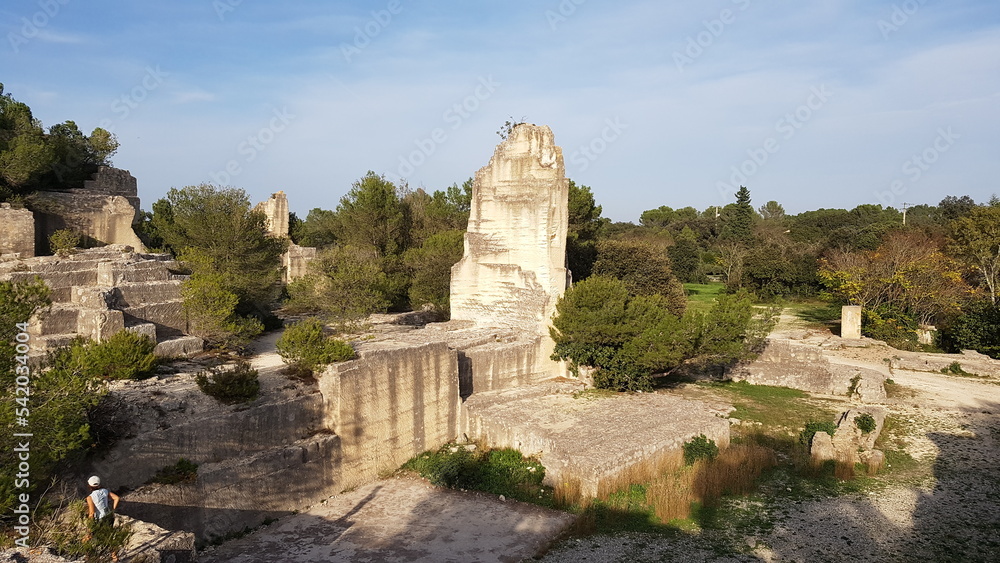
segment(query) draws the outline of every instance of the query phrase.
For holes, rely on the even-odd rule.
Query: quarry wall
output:
[[[341,438],[343,485],[349,487],[373,480],[382,472],[396,469],[411,457],[455,439],[458,435],[460,402],[457,353],[443,341],[410,347],[404,346],[386,349],[362,350],[359,359],[329,366],[320,379],[319,387],[324,398],[326,426]]]

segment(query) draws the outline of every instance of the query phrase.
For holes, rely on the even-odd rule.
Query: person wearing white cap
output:
[[[96,475],[89,478],[88,482],[91,492],[87,498],[88,510],[88,519],[94,519],[95,523],[113,525],[114,511],[116,510],[120,500],[119,496],[105,488],[101,488],[101,479]]]

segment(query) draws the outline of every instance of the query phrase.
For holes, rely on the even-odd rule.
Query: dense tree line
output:
[[[112,134],[101,128],[95,128],[89,136],[83,134],[73,120],[51,126],[47,131],[39,120],[35,118],[27,105],[14,99],[0,84],[0,202],[14,201],[36,190],[54,190],[79,187],[96,171],[99,165],[110,164],[110,157],[117,151],[118,142]]]
[[[934,325],[941,329],[939,345],[949,351],[969,347],[995,355],[1000,351],[1000,326],[997,322],[997,296],[1000,289],[1000,201],[995,197],[983,205],[966,196],[948,196],[935,205],[916,205],[903,211],[867,203],[851,209],[820,209],[789,216],[777,201],[770,201],[754,210],[750,203],[750,192],[742,186],[732,204],[699,212],[692,208],[673,209],[665,206],[643,212],[639,224],[610,224],[604,232],[615,238],[641,239],[663,246],[682,282],[703,282],[710,277],[724,282],[731,293],[745,288],[763,300],[824,297],[838,303],[864,305],[863,331],[867,335],[887,340],[896,345],[915,349],[919,325]]]

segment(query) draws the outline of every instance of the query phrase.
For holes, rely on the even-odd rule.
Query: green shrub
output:
[[[95,525],[95,521],[86,518],[87,506],[85,501],[73,501],[63,513],[51,515],[50,525],[43,526],[43,541],[51,546],[55,553],[66,558],[98,562],[111,561],[114,554],[121,554],[133,534],[132,525],[117,520],[114,526]]]
[[[825,432],[831,436],[833,436],[836,430],[836,424],[829,421],[820,422],[816,421],[810,421],[806,423],[805,428],[800,434],[799,438],[799,442],[807,447],[811,447],[813,436],[818,432]]]
[[[482,491],[536,504],[551,505],[551,491],[542,485],[544,467],[536,460],[525,458],[519,451],[512,449],[478,449],[471,451],[460,445],[447,444],[435,452],[426,452],[413,458],[403,465],[403,469],[415,471],[437,486]]]
[[[54,232],[49,238],[49,243],[51,251],[60,256],[68,256],[72,251],[80,245],[81,241],[81,237],[79,233],[69,229],[61,229]]]
[[[323,325],[317,318],[309,318],[287,327],[276,343],[277,350],[285,362],[300,370],[313,372],[328,364],[352,359],[356,356],[353,348],[347,343],[341,340],[326,337],[323,332]]]
[[[857,428],[859,428],[865,435],[875,430],[877,426],[875,419],[871,414],[863,413],[854,418],[854,422]]]
[[[197,477],[197,472],[198,464],[184,458],[180,458],[174,465],[167,466],[158,471],[150,482],[164,484],[176,484],[188,482],[193,482]]]
[[[881,306],[874,310],[866,309],[862,310],[862,333],[867,337],[884,341],[892,347],[902,350],[917,351],[921,349],[917,337],[918,321],[911,315],[892,306]]]
[[[975,375],[964,370],[959,362],[955,361],[950,364],[946,367],[941,369],[941,373],[948,375],[966,376],[966,377]]]
[[[227,370],[216,367],[196,374],[196,381],[200,389],[207,394],[226,404],[232,404],[251,401],[258,396],[260,386],[257,370],[251,367],[249,362],[241,361],[233,369]]]
[[[153,352],[157,344],[147,336],[129,331],[119,331],[103,342],[85,342],[77,341],[72,345],[76,358],[84,372],[91,376],[109,380],[138,379],[150,375],[156,364],[156,359]]]
[[[719,449],[713,440],[709,439],[703,434],[702,434],[683,444],[684,460],[686,465],[693,465],[698,459],[706,459],[710,461],[716,458],[719,453]]]
[[[993,304],[987,299],[983,299],[967,307],[962,314],[951,323],[945,326],[940,333],[940,342],[943,348],[950,352],[959,352],[964,349],[972,349],[1000,360],[1000,307]]]

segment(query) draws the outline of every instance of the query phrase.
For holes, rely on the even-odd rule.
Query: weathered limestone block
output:
[[[79,309],[73,307],[60,304],[54,304],[54,305],[35,314],[29,323],[29,333],[35,336],[42,336],[76,332],[79,318]]]
[[[154,323],[141,323],[136,325],[126,326],[123,329],[130,332],[144,336],[154,342],[156,341],[156,328]]]
[[[123,307],[141,304],[173,302],[181,299],[181,280],[166,281],[123,283],[118,284],[116,288],[120,296],[120,301]]]
[[[83,308],[96,309],[101,309],[112,308],[118,305],[120,296],[116,289],[112,287],[86,286],[73,286],[71,293],[71,302]]]
[[[36,214],[36,245],[47,245],[47,238],[58,229],[71,229],[105,244],[122,244],[130,246],[137,250],[144,251],[144,247],[132,228],[136,213],[136,209],[127,197],[116,195],[109,195],[81,190],[72,190],[64,192],[37,192],[28,197],[28,205]]]
[[[129,171],[108,166],[100,166],[91,179],[84,182],[83,190],[97,193],[122,196],[130,198],[137,198],[137,181],[135,177],[131,175]]]
[[[544,353],[542,335],[534,338],[510,341],[490,342],[462,349],[458,352],[460,393],[463,398],[475,393],[537,383],[550,378],[551,374],[548,370],[538,371],[543,359],[538,356]]]
[[[827,356],[821,347],[776,336],[770,336],[763,351],[754,361],[736,366],[729,375],[733,381],[744,381],[757,385],[781,386],[822,394],[849,396],[865,402],[882,402],[885,398],[884,381],[889,376],[887,367],[884,371],[879,371],[866,364],[853,362],[847,359]]]
[[[818,432],[814,435],[811,450],[811,456],[816,461],[822,461],[831,459],[846,460],[858,460],[875,463],[880,467],[879,456],[871,454],[874,449],[875,443],[883,429],[887,412],[886,408],[875,406],[857,406],[839,415],[837,422],[837,429],[832,437],[824,432]],[[855,421],[860,416],[865,414],[870,415],[875,423],[875,428],[869,432],[863,432]]]
[[[456,320],[470,320],[481,326],[509,326],[547,336],[549,323],[557,300],[566,289],[568,272],[565,267],[565,244],[568,222],[568,188],[561,149],[555,145],[552,131],[546,126],[522,124],[514,128],[507,139],[498,146],[488,165],[477,171],[473,185],[472,204],[463,257],[452,269],[451,292],[451,317]]]
[[[284,266],[283,281],[288,283],[305,275],[308,273],[308,264],[316,258],[317,253],[317,249],[313,247],[304,247],[291,243],[286,253],[282,255],[282,265]]]
[[[597,397],[577,397],[574,393],[583,388],[579,382],[550,382],[541,384],[497,391],[477,392],[465,401],[462,408],[463,430],[472,440],[481,439],[493,446],[517,448],[526,455],[537,455],[545,468],[545,484],[554,485],[577,481],[583,494],[592,497],[608,493],[622,485],[632,471],[647,469],[658,459],[682,454],[683,444],[702,433],[722,448],[728,446],[730,439],[730,423],[707,404],[668,395],[650,393],[627,396]]]
[[[21,258],[27,258],[35,256],[35,227],[33,213],[27,209],[15,209],[8,203],[1,203],[0,208],[0,223],[3,227],[0,231],[0,254],[11,255]]]
[[[845,339],[861,339],[862,306],[842,306],[841,331],[841,337]]]
[[[942,354],[895,351],[891,359],[891,369],[896,370],[927,371],[940,373],[944,370],[948,370],[952,364],[957,362],[963,371],[983,377],[1000,377],[1000,360],[994,359],[973,350],[965,350],[958,354]]]
[[[194,483],[171,485],[148,485],[126,495],[120,508],[123,513],[170,529],[191,532],[201,541],[210,541],[217,537],[258,526],[266,520],[286,516],[344,490],[340,478],[341,457],[340,436],[321,434],[294,443],[235,459],[200,465]]]
[[[80,309],[75,332],[83,337],[100,342],[125,328],[123,312],[119,310],[107,309]]]
[[[837,452],[833,442],[833,437],[826,432],[821,431],[814,434],[811,445],[810,452],[813,461],[820,462],[828,460],[833,460],[837,458]]]
[[[424,451],[438,447],[457,437],[460,405],[457,355],[443,341],[419,345],[360,350],[358,359],[329,366],[320,377],[320,389],[324,399],[328,427],[342,439],[344,465],[343,472],[344,487],[350,487],[375,479],[380,472],[397,468],[408,459]]]
[[[183,302],[179,300],[165,302],[151,303],[123,308],[126,320],[130,324],[137,324],[144,321],[155,323],[159,337],[171,336],[186,332],[188,328],[186,315],[183,308]]]
[[[106,261],[97,264],[98,277],[97,284],[105,286],[114,286],[126,283],[131,283],[161,281],[167,281],[171,279],[170,267],[177,267],[177,262],[151,259],[139,261]]]
[[[168,390],[163,396],[171,398],[170,402],[158,396],[138,400],[133,393],[113,390],[109,401],[120,399],[126,401],[121,415],[131,426],[125,429],[132,437],[120,440],[104,458],[94,461],[87,472],[108,477],[111,488],[138,488],[165,466],[174,464],[180,456],[199,464],[217,463],[283,447],[323,431],[323,399],[317,393],[271,403],[257,404],[242,411],[212,403],[211,412],[195,411],[195,405],[206,402],[205,396],[192,382],[181,392]],[[184,412],[186,418],[176,419],[167,418],[174,412]],[[130,514],[143,519],[143,514]]]
[[[158,342],[154,352],[157,357],[166,358],[188,357],[203,351],[204,347],[204,342],[202,338],[194,336],[179,336],[181,337],[169,338]],[[154,326],[154,334],[155,336],[155,324]]]
[[[289,209],[286,195],[282,190],[276,193],[272,194],[268,200],[260,203],[255,207],[255,211],[261,211],[266,216],[266,226],[268,231],[272,236],[279,237],[289,237]]]
[[[155,524],[120,514],[115,517],[123,524],[131,525],[132,534],[124,550],[128,560],[138,562],[161,563],[197,563],[197,554],[194,534],[188,532],[167,530]]]

